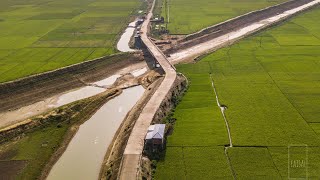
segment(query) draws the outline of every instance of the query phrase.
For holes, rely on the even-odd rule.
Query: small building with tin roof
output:
[[[151,148],[152,149],[160,148],[162,149],[164,144],[165,138],[165,124],[154,124],[149,126],[148,131],[145,138],[145,148],[147,149]]]

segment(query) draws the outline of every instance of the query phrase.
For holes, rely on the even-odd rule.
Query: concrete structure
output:
[[[118,179],[122,180],[126,180],[137,179],[139,175],[139,171],[142,154],[144,146],[144,139],[150,125],[157,111],[165,98],[168,96],[177,76],[175,69],[166,58],[159,48],[149,39],[148,34],[150,20],[153,15],[152,13],[156,0],[154,0],[150,11],[141,27],[141,37],[142,41],[146,46],[151,55],[156,59],[165,72],[165,77],[161,84],[151,98],[142,111],[135,124],[128,140],[123,156],[119,172]]]
[[[154,150],[158,148],[160,148],[162,149],[165,142],[165,124],[153,124],[155,125],[150,125],[147,132],[145,139],[145,149],[149,149]]]

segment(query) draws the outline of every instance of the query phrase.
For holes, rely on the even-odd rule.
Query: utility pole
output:
[[[166,23],[166,31],[168,28],[168,24],[170,20],[169,13],[169,7],[168,0],[165,0],[165,9]]]
[[[168,24],[170,20],[170,16],[169,12],[170,14],[169,9],[169,5],[168,1],[170,0],[166,0],[166,5],[167,3],[166,7],[167,5],[167,22]]]

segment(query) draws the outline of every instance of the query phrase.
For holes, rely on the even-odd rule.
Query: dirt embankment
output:
[[[162,77],[154,82],[147,90],[143,96],[140,100],[128,114],[115,136],[112,143],[109,148],[104,161],[100,174],[100,179],[117,179],[122,158],[126,145],[132,129],[142,110],[153,94],[160,84],[163,79]],[[154,117],[153,121],[154,123],[159,122],[167,115],[174,106],[176,99],[186,87],[186,79],[182,76],[178,76],[171,91],[171,92],[163,102],[159,109]],[[145,173],[140,173],[144,176]]]
[[[131,131],[134,126],[135,122],[139,116],[143,108],[149,100],[161,83],[163,79],[163,77],[159,77],[158,79],[155,79],[154,83],[149,86],[143,96],[136,104],[133,108],[127,115],[125,119],[116,133],[114,137],[112,142],[109,147],[102,165],[100,173],[100,179],[116,179],[117,177],[118,171],[120,166],[122,155],[125,149],[126,143],[130,135]]]
[[[117,79],[117,80],[112,87],[104,92],[89,98],[77,101],[52,110],[40,115],[25,120],[19,123],[0,130],[0,145],[6,142],[14,142],[18,141],[28,133],[40,130],[53,124],[61,124],[68,125],[68,130],[65,135],[61,144],[55,151],[46,165],[43,170],[40,179],[45,179],[52,167],[63,153],[71,140],[76,133],[80,125],[92,116],[101,106],[114,97],[119,95],[122,91],[122,89],[138,85],[141,85],[150,91],[154,85],[153,82],[157,81],[161,76],[162,70],[152,70],[143,75],[137,77],[127,74]],[[11,172],[11,177],[16,176],[23,168],[25,161],[21,161],[21,168],[16,168],[12,167],[18,162],[9,160],[10,161],[0,164],[6,167]],[[132,113],[131,116],[139,116],[136,114]],[[0,160],[3,153],[0,152]]]
[[[19,108],[31,104],[60,93],[79,87],[85,86],[85,84],[103,79],[128,66],[141,63],[143,59],[143,56],[141,52],[136,52],[134,53],[122,53],[104,57],[90,61],[85,62],[63,68],[45,73],[28,77],[14,81],[0,84],[0,112]]]
[[[122,89],[111,89],[113,90],[108,90],[102,94],[95,96],[96,99],[92,102],[97,105],[86,111],[90,113],[83,114],[86,112],[82,109],[80,112],[83,116],[76,124],[69,128],[69,130],[65,136],[63,141],[59,147],[53,154],[48,162],[45,166],[39,179],[45,180],[53,166],[62,155],[63,153],[66,149],[74,136],[77,132],[81,124],[82,124],[92,116],[98,110],[99,110],[101,106],[103,106],[106,102],[122,93]]]
[[[171,90],[171,95],[167,96],[168,97],[164,100],[153,119],[152,124],[161,123],[166,123],[166,131],[166,135],[170,133],[173,129],[171,124],[165,122],[165,119],[170,116],[171,116],[172,112],[179,102],[179,100],[187,89],[188,87],[188,82],[187,78],[183,75],[178,73],[177,75],[178,75],[173,87]],[[140,166],[139,175],[139,179],[152,179],[152,169],[151,165],[152,165],[151,161],[145,151],[141,159]]]
[[[179,40],[175,46],[165,50],[165,54],[171,54],[183,49],[191,47],[198,44],[215,38],[247,26],[252,23],[260,21],[264,19],[269,18],[281,13],[308,3],[314,0],[292,0],[287,2],[260,10],[251,12],[241,16],[232,19],[210,27],[204,29],[198,32],[189,35],[184,38]]]
[[[57,108],[46,113],[35,117],[10,127],[0,130],[0,145],[4,146],[15,143],[26,136],[30,133],[42,131],[44,128],[53,126],[60,128],[67,125],[68,129],[64,135],[59,147],[55,147],[50,159],[40,155],[38,160],[32,160],[29,163],[28,159],[20,161],[19,162],[11,159],[12,153],[14,154],[15,149],[7,149],[3,152],[0,151],[0,168],[5,168],[6,172],[4,175],[0,173],[0,179],[7,177],[10,179],[14,179],[22,171],[25,166],[32,165],[38,170],[37,174],[41,174],[40,170],[44,168],[42,176],[36,178],[44,179],[54,164],[62,154],[82,123],[88,119],[104,104],[111,99],[121,94],[122,90],[120,89],[111,89],[92,97],[77,101],[73,103]],[[38,166],[44,162],[48,162],[45,167]],[[31,148],[27,151],[33,151]],[[5,159],[5,163],[1,160]],[[19,164],[19,168],[15,167]]]
[[[23,134],[33,131],[37,128],[45,127],[47,125],[53,122],[57,122],[70,121],[71,118],[75,118],[71,116],[76,116],[80,114],[84,115],[88,107],[95,109],[99,109],[95,107],[91,107],[95,105],[99,106],[103,104],[110,99],[122,93],[122,89],[111,89],[102,93],[91,98],[86,99],[82,100],[57,108],[42,115],[37,116],[26,120],[14,125],[5,128],[0,130],[0,144],[4,142],[18,137]],[[83,119],[81,116],[79,119]]]

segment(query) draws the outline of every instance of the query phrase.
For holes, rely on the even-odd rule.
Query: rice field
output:
[[[320,179],[320,62],[320,24],[316,23],[320,15],[320,7],[313,10],[298,16],[278,26],[244,39],[235,44],[208,55],[195,64],[181,64],[177,66],[178,70],[187,76],[190,81],[190,88],[175,111],[174,116],[177,120],[174,129],[173,134],[168,137],[165,157],[158,163],[155,175],[155,179],[234,179],[278,179],[297,178]],[[220,103],[227,106],[226,117],[229,123],[233,145],[235,147],[224,149],[229,143],[225,123],[217,106],[210,79],[211,72],[219,98]],[[295,164],[297,159],[300,164]]]
[[[54,1],[46,0],[19,0],[15,1],[0,1],[0,82],[8,81],[34,74],[43,72],[70,65],[114,53],[117,51],[114,46],[119,34],[130,20],[130,15],[136,12],[141,4],[141,0],[58,0]]]
[[[166,20],[169,19],[168,27],[170,34],[189,34],[210,26],[249,12],[267,7],[281,3],[287,0],[272,0],[274,1],[266,0],[226,0],[196,0],[198,1],[190,0],[163,0],[163,4],[162,15]]]

